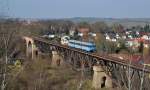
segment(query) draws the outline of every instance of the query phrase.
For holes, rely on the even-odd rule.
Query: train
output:
[[[70,39],[70,38],[65,36],[65,38],[64,36],[61,40],[61,44],[63,45],[70,46],[68,47],[79,49],[83,51],[90,52],[96,52],[96,46],[94,42],[85,42],[77,40]]]

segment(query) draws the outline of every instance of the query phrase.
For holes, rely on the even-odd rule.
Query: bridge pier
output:
[[[93,77],[93,81],[92,86],[96,89],[105,88],[103,87],[108,88],[112,88],[113,84],[112,86],[112,81],[110,77],[107,75],[106,74],[102,68],[101,66],[93,66],[94,73]]]
[[[31,53],[31,58],[34,59],[35,50],[36,52],[37,48],[35,47],[34,40],[31,38],[27,37],[23,37],[24,41],[25,39],[26,47],[26,56],[29,57]]]
[[[59,66],[63,64],[63,60],[61,56],[59,55],[57,51],[52,51],[52,60],[51,65],[55,67],[55,66]]]
[[[34,56],[34,47],[33,42],[29,41],[27,41],[26,44],[26,56],[29,57],[31,53],[31,57],[33,60]]]

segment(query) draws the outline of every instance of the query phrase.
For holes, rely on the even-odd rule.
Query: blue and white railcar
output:
[[[74,40],[69,40],[68,46],[71,47],[83,50],[88,52],[92,52],[96,51],[96,45],[94,43],[90,42],[86,42]]]

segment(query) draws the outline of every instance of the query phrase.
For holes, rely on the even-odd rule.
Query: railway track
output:
[[[78,53],[87,55],[92,57],[97,58],[100,60],[103,60],[118,64],[122,65],[123,66],[129,67],[129,65],[131,69],[132,68],[138,70],[143,71],[143,67],[144,68],[144,72],[146,72],[150,73],[150,68],[148,67],[144,67],[144,65],[143,65],[132,63],[130,65],[129,60],[124,60],[114,57],[110,56],[106,54],[105,56],[105,54],[101,54],[91,53],[86,52],[76,49],[65,46],[58,44],[51,43],[51,42],[42,38],[36,37],[31,37],[36,41],[42,42],[49,45],[54,46],[65,49],[73,51]]]

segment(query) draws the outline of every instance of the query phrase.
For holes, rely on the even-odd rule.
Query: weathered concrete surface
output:
[[[93,66],[94,73],[93,78],[93,83],[92,84],[94,85],[92,85],[95,89],[106,88],[112,88],[112,82],[111,78],[107,75],[106,74],[102,68],[101,66]]]
[[[63,59],[56,51],[52,51],[52,60],[51,65],[55,67],[56,66],[58,66],[63,65],[64,61],[63,63]]]
[[[29,37],[23,37],[24,41],[25,39],[26,45],[26,55],[28,58],[31,54],[32,59],[34,59],[35,53],[37,50],[38,52],[38,49],[35,44],[33,39]]]

